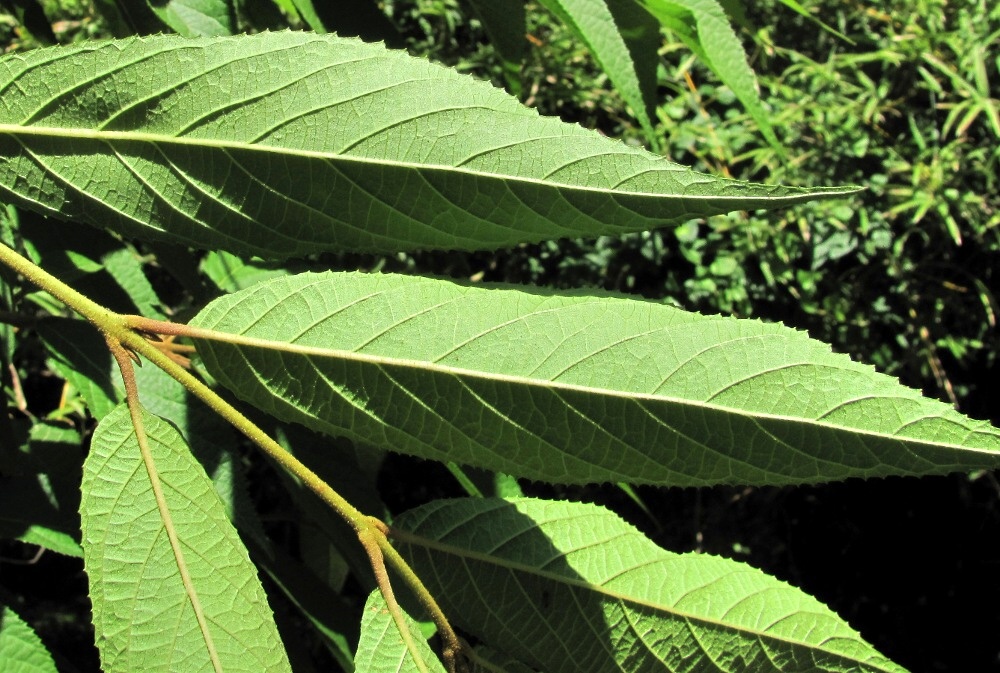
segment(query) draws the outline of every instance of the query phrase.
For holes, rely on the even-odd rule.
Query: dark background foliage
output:
[[[779,157],[729,91],[683,47],[668,40],[659,54],[657,128],[665,155],[700,170],[745,179],[807,185],[860,184],[868,189],[852,199],[810,204],[771,214],[742,213],[616,239],[558,241],[490,254],[431,253],[384,258],[346,255],[304,260],[300,265],[390,270],[556,287],[599,287],[648,297],[704,312],[754,316],[795,326],[965,412],[1000,425],[996,277],[1000,270],[1000,9],[985,0],[894,0],[884,3],[806,2],[810,14],[845,36],[836,35],[774,0],[746,4],[738,26],[786,158]],[[935,478],[858,481],[804,488],[639,489],[633,494],[614,487],[565,488],[522,483],[526,493],[597,501],[614,509],[670,550],[696,550],[738,558],[805,589],[829,604],[884,653],[912,671],[1000,671],[1000,486],[992,473]],[[641,131],[607,78],[573,35],[539,7],[529,4],[528,50],[521,72],[521,100],[544,113],[641,145]],[[1,542],[0,600],[9,601],[30,621],[69,672],[98,670],[87,614],[86,584],[79,562],[15,542]],[[382,40],[503,85],[503,67],[470,9],[454,0],[401,0],[380,3],[386,21],[328,26]],[[5,1],[0,37],[7,50],[161,28],[150,15],[123,18],[113,1]],[[15,352],[5,331],[7,438],[30,417],[72,424],[86,437],[92,425],[75,392],[49,367],[45,348],[27,328]],[[181,316],[214,292],[189,252],[135,244],[145,273],[162,304]],[[378,474],[381,496],[393,513],[435,497],[464,494],[445,467],[392,455]],[[269,480],[269,468],[244,453],[255,498],[272,537],[301,555],[303,533],[287,522],[293,503]],[[261,0],[242,0],[233,18],[239,30],[310,26]],[[54,232],[57,224],[7,210],[5,224],[39,247],[77,240]],[[332,664],[314,641],[296,634],[279,595],[274,606],[300,666]],[[86,273],[94,297],[113,305],[120,282]],[[341,588],[349,606],[364,598],[364,581],[348,578]]]

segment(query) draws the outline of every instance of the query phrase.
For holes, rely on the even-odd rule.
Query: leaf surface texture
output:
[[[84,469],[82,513],[84,554],[103,669],[108,673],[119,671],[174,671],[186,673],[216,671],[187,593],[159,511],[127,408],[122,404],[98,425]],[[143,423],[190,578],[208,625],[222,672],[291,671],[255,569],[200,464],[193,457],[178,431],[166,422],[144,411]]]
[[[394,542],[441,603],[449,619],[493,647],[508,653],[534,668],[552,673],[606,673],[610,671],[841,672],[902,671],[878,653],[832,611],[805,593],[746,565],[727,559],[697,554],[676,554],[663,550],[611,512],[590,504],[533,500],[458,499],[437,501],[403,514],[393,526]]]
[[[390,275],[327,273],[272,279],[211,303],[191,323],[219,333],[197,344],[211,375],[239,396],[281,419],[295,421],[319,431],[435,460],[465,463],[528,478],[567,483],[614,481],[677,485],[810,483],[855,477],[939,473],[1000,465],[1000,432],[986,423],[973,421],[794,330],[757,321],[694,314],[652,302],[600,294],[557,294]]]
[[[553,118],[542,118],[493,86],[383,46],[333,36],[286,32],[233,37],[187,39],[161,36],[35,50],[0,58],[0,197],[51,215],[112,227],[121,233],[274,258],[331,250],[394,251],[405,249],[497,249],[528,241],[625,233],[734,210],[774,207],[852,192],[850,188],[808,189],[750,184],[699,174],[667,160]]]

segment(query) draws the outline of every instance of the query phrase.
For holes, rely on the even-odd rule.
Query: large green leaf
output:
[[[0,604],[0,669],[6,673],[58,673],[51,655],[33,630],[11,608]]]
[[[103,669],[108,673],[119,671],[290,671],[255,569],[200,464],[195,461],[177,429],[143,410],[142,418],[164,499],[158,503],[149,472],[145,467],[127,408],[121,405],[98,425],[84,469],[82,515],[84,555]],[[173,546],[160,511],[169,511],[178,544]],[[190,582],[184,582],[182,568],[186,569]],[[198,619],[195,603],[205,619]]]
[[[542,118],[500,90],[421,59],[353,39],[286,31],[228,38],[186,39],[162,36],[36,50],[0,58],[0,197],[47,214],[113,227],[124,234],[275,257],[329,250],[391,251],[416,248],[488,249],[558,237],[618,234],[732,210],[764,208],[848,193],[851,189],[798,189],[736,182],[695,173],[669,161],[556,119]]]
[[[699,554],[673,554],[658,547],[614,514],[594,505],[524,499],[515,501],[469,499],[438,501],[403,514],[392,528],[395,543],[442,605],[450,620],[491,646],[547,673],[687,671],[879,672],[903,670],[882,656],[825,606],[804,593],[749,566],[731,560]]]
[[[191,324],[237,337],[199,340],[198,347],[211,374],[238,395],[275,416],[366,443],[437,460],[466,463],[529,478],[570,483],[609,481],[688,485],[723,483],[782,484],[898,474],[927,474],[1000,465],[1000,432],[988,424],[969,420],[942,403],[928,399],[796,330],[752,320],[693,314],[656,303],[600,294],[568,294],[462,285],[442,280],[386,275],[329,273],[301,275],[267,281],[211,303]]]

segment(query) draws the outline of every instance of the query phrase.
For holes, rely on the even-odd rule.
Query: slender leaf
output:
[[[212,376],[245,400],[282,419],[299,422],[320,431],[440,461],[456,461],[533,479],[570,483],[612,481],[685,485],[727,483],[782,484],[898,474],[927,474],[1000,465],[1000,429],[963,417],[945,404],[932,400],[792,329],[756,321],[693,314],[661,304],[600,294],[567,294],[461,285],[439,279],[327,272],[270,280],[211,303],[191,324],[220,332],[219,339],[200,339],[197,345]]]
[[[733,30],[723,9],[717,0],[639,0],[664,26],[672,30],[731,90],[757,124],[768,143],[784,155],[784,149],[775,135],[768,115],[761,104],[755,79],[740,41]]]
[[[449,618],[484,642],[548,673],[606,673],[610,671],[902,671],[874,650],[830,610],[811,597],[751,567],[727,559],[696,554],[674,554],[659,548],[613,513],[593,505],[524,499],[515,501],[468,499],[437,501],[402,515],[392,529],[397,545],[441,603]]]
[[[540,0],[541,4],[554,13],[582,38],[625,100],[631,107],[652,146],[658,146],[649,113],[655,106],[655,76],[657,61],[657,49],[660,43],[658,26],[651,15],[631,0]]]
[[[334,36],[289,32],[188,40],[164,36],[36,50],[0,58],[0,197],[44,213],[111,227],[124,234],[278,258],[326,250],[391,251],[416,248],[488,249],[559,237],[623,233],[732,210],[774,207],[852,192],[850,188],[808,189],[755,185],[698,174],[662,158],[555,119],[541,118],[495,87],[382,46]]]
[[[175,428],[157,417],[143,411],[143,422],[166,505],[173,523],[192,589],[186,591],[178,559],[168,537],[148,471],[144,467],[128,410],[121,405],[98,425],[85,466],[82,504],[84,557],[91,590],[95,626],[104,671],[290,671],[254,567],[202,469]],[[201,630],[192,601],[201,607],[209,637]],[[214,651],[221,669],[212,665],[209,651]]]
[[[374,591],[369,596],[365,605],[361,625],[361,636],[358,645],[358,654],[355,660],[357,673],[418,673],[425,671],[444,673],[444,668],[421,635],[419,625],[410,617],[404,613],[404,619],[408,626],[419,656],[426,668],[418,666],[413,654],[407,647],[391,615],[384,599],[379,591]]]
[[[9,607],[0,604],[0,669],[6,673],[58,673],[51,655],[34,631]]]

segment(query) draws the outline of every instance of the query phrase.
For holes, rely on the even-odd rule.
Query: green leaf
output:
[[[9,607],[0,605],[0,669],[7,673],[58,673],[51,655],[33,630]]]
[[[754,75],[748,63],[742,46],[720,4],[715,0],[639,0],[646,9],[688,46],[719,78],[731,90],[757,124],[768,143],[783,155],[785,151],[775,135],[768,114],[762,107]]]
[[[295,10],[311,30],[321,33],[335,33],[342,36],[359,37],[369,42],[382,41],[391,46],[398,47],[405,47],[405,42],[395,26],[377,4],[371,0],[340,0],[333,2],[326,0],[291,0]]]
[[[172,29],[184,37],[206,37],[231,35],[234,31],[234,23],[233,10],[229,1],[223,0],[148,0],[149,5],[158,17]]]
[[[587,45],[602,68],[608,75],[625,101],[631,106],[651,145],[655,148],[658,144],[649,113],[656,106],[656,69],[658,60],[657,49],[660,44],[659,26],[649,13],[631,0],[540,0],[541,4],[550,10],[572,29]]]
[[[749,566],[728,559],[696,554],[675,554],[661,549],[614,514],[595,505],[525,499],[505,500],[464,499],[434,502],[401,515],[392,529],[393,541],[441,603],[450,620],[490,646],[548,673],[606,673],[610,671],[902,671],[872,648],[830,610],[810,596]]]
[[[812,483],[852,477],[940,473],[1000,465],[1000,432],[988,424],[967,419],[942,403],[930,400],[796,330],[757,321],[693,314],[657,303],[595,293],[560,294],[459,284],[437,279],[327,272],[276,279],[212,302],[191,323],[218,332],[215,339],[198,339],[198,348],[211,375],[237,395],[281,419],[299,422],[319,431],[444,462],[452,460],[528,478],[565,483],[613,481],[680,485]]]
[[[381,593],[376,590],[370,594],[364,608],[361,624],[361,635],[358,645],[358,653],[355,659],[356,669],[359,673],[419,673],[423,671],[431,671],[443,673],[445,669],[421,635],[420,628],[416,621],[404,613],[404,618],[424,667],[419,666],[404,641]]]
[[[79,487],[83,454],[80,435],[75,429],[47,423],[35,423],[30,429],[28,436],[20,447],[4,447],[0,454],[0,537],[17,539],[28,544],[34,544],[61,554],[78,557],[83,555],[78,542],[80,525],[78,511],[80,498]]]
[[[392,251],[421,248],[497,249],[527,241],[624,233],[733,210],[765,208],[851,193],[851,188],[809,189],[756,185],[698,174],[662,158],[555,119],[541,117],[495,87],[406,54],[352,39],[287,31],[229,38],[186,39],[165,36],[77,45],[3,56],[0,66],[0,197],[46,214],[112,227],[121,233],[275,258],[329,250]]]
[[[209,480],[174,427],[143,410],[142,420],[164,500],[158,501],[143,461],[127,407],[121,405],[98,425],[84,469],[82,513],[84,557],[91,590],[95,626],[104,671],[290,671],[257,575]],[[180,557],[170,541],[160,507],[168,511],[179,542]],[[196,603],[205,616],[204,631],[193,607]],[[191,582],[182,581],[181,567],[185,569]],[[210,656],[213,651],[218,665],[214,669]]]

